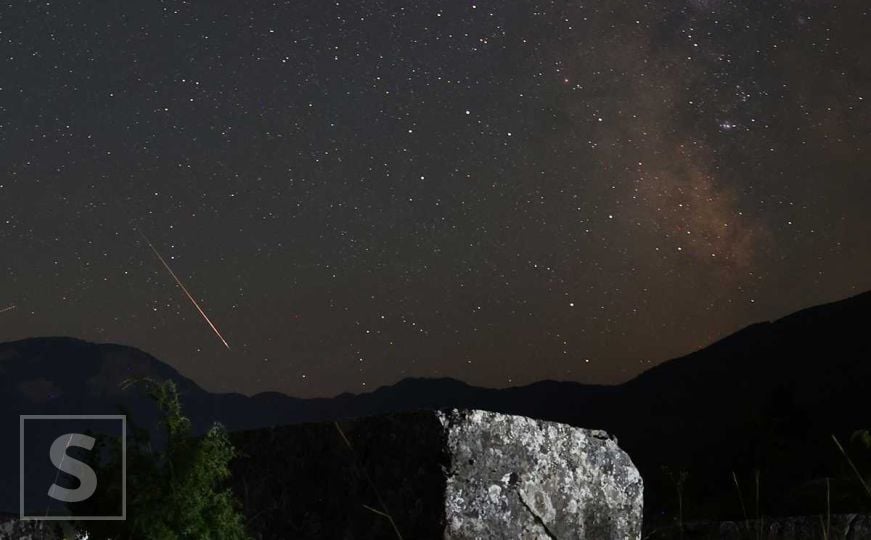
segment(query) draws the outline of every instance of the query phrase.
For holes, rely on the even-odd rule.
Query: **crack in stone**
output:
[[[544,521],[538,514],[526,501],[520,492],[516,491],[517,496],[521,503],[529,512],[533,517],[536,522],[541,526],[549,538],[553,540],[558,540],[558,537],[549,529],[547,525]]]

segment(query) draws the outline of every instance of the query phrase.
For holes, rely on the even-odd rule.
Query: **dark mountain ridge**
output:
[[[758,468],[765,487],[765,508],[772,513],[794,513],[814,504],[806,493],[821,476],[835,476],[842,458],[835,453],[829,434],[848,435],[852,430],[871,426],[866,396],[871,377],[871,292],[840,301],[803,310],[776,321],[754,324],[699,351],[655,366],[622,385],[602,386],[544,380],[527,386],[503,389],[478,388],[454,379],[407,379],[363,395],[342,394],[334,398],[300,399],[273,392],[251,395],[209,393],[171,367],[141,351],[119,345],[93,344],[70,338],[36,338],[0,344],[0,423],[8,433],[17,433],[18,414],[113,414],[123,407],[137,424],[150,425],[156,417],[154,406],[137,391],[120,389],[120,382],[133,376],[175,380],[194,425],[201,430],[217,420],[232,430],[248,430],[273,425],[337,419],[419,409],[455,407],[479,408],[610,430],[634,459],[645,479],[648,516],[653,519],[670,514],[675,489],[663,467],[689,471],[686,515],[734,517],[739,510],[730,472],[746,475]],[[0,473],[0,510],[16,508],[17,448],[6,444],[0,448]]]

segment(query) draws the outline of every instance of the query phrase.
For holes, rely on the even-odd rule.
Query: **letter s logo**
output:
[[[58,437],[52,444],[50,450],[50,459],[54,466],[58,469],[77,478],[81,484],[75,489],[70,489],[59,486],[55,483],[49,488],[48,495],[57,500],[69,503],[81,502],[91,497],[97,489],[97,477],[95,471],[88,465],[66,454],[66,449],[71,446],[93,450],[95,439],[86,435],[75,433],[70,433]]]

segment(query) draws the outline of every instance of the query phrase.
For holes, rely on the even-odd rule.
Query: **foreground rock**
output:
[[[259,538],[404,539],[570,539],[574,538],[615,539],[640,538],[642,517],[642,480],[627,454],[604,432],[579,429],[565,425],[488,412],[451,410],[444,412],[424,412],[369,418],[335,424],[308,424],[233,434],[233,440],[242,454],[233,464],[234,489],[242,500],[252,534]]]
[[[0,514],[0,540],[62,540],[66,538],[77,538],[70,525],[56,521],[37,521],[27,520],[23,521],[19,520],[17,515],[4,514]]]

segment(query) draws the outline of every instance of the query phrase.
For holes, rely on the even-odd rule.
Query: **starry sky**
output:
[[[306,397],[370,390],[409,376],[452,376],[479,385],[505,387],[547,378],[618,384],[666,358],[690,352],[751,323],[871,289],[871,34],[871,7],[864,1],[727,2],[722,0],[630,1],[416,0],[245,2],[223,0],[140,2],[7,0],[0,16],[0,341],[55,334],[136,346],[169,363],[211,391],[278,391]]]

